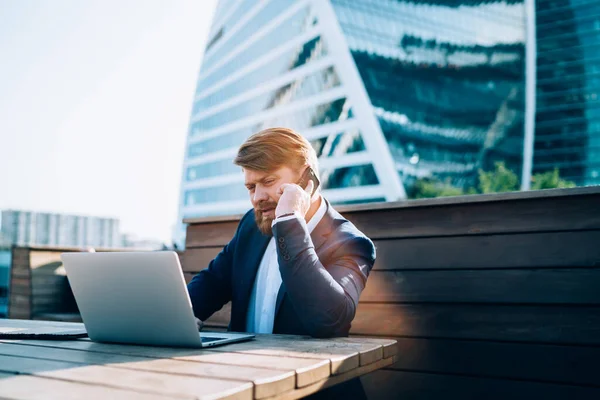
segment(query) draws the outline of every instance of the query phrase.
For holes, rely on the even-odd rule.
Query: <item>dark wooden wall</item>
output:
[[[361,300],[351,333],[355,335],[390,337],[399,340],[399,363],[362,378],[371,399],[442,399],[600,398],[600,212],[600,188],[596,187],[411,201],[339,208],[343,215],[375,241],[378,253],[377,261]],[[239,216],[227,218],[190,220],[182,268],[188,280],[211,260],[233,235]],[[228,324],[228,311],[226,307],[209,320],[211,326],[224,328]]]

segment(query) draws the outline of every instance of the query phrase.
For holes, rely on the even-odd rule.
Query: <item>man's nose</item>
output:
[[[254,197],[254,202],[265,201],[269,199],[267,192],[263,189],[257,187],[255,190]]]

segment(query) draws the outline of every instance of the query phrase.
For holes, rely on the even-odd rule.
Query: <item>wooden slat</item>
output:
[[[450,202],[446,204],[364,210],[343,214],[371,239],[381,239],[405,237],[444,236],[527,232],[564,231],[591,229],[600,229],[600,195],[596,194],[585,195],[521,199],[517,197],[511,200],[509,207],[507,202],[499,201],[464,203]],[[238,221],[189,224],[187,231],[186,247],[223,246],[230,241],[237,227]]]
[[[11,253],[11,266],[10,271],[11,275],[9,291],[8,308],[8,318],[30,318],[32,313],[31,306],[31,281],[30,258],[30,251],[26,248],[13,247]],[[13,287],[19,287],[18,291],[12,291]]]
[[[395,344],[394,340],[384,339],[363,339],[341,338],[319,339],[308,336],[268,334],[256,334],[257,340],[249,343],[259,343],[263,346],[263,350],[268,345],[270,349],[278,350],[281,349],[306,352],[304,349],[310,349],[309,354],[318,349],[329,349],[333,346],[338,350],[347,350],[350,352],[358,352],[359,356],[359,365],[364,366],[384,358],[384,345],[389,351]]]
[[[326,378],[331,374],[330,360],[302,358],[279,357],[251,354],[223,353],[212,350],[200,350],[142,346],[97,343],[86,340],[60,341],[42,341],[28,340],[27,344],[36,346],[83,350],[93,352],[128,355],[156,358],[169,358],[197,362],[265,368],[288,372],[293,371],[296,375],[296,387],[302,387],[317,382]]]
[[[189,362],[169,359],[149,359],[145,357],[92,352],[72,349],[67,350],[58,348],[43,347],[27,345],[27,342],[12,343],[4,340],[0,346],[0,354],[5,355],[61,361],[90,365],[102,365],[120,368],[163,373],[211,378],[235,380],[245,382],[252,382],[254,386],[254,398],[262,398],[276,395],[295,389],[295,375],[293,371],[284,372],[276,370],[246,366],[227,365],[210,363]]]
[[[395,361],[395,358],[389,358],[380,360],[375,363],[354,369],[345,373],[331,377],[325,381],[321,382],[290,392],[270,398],[269,400],[291,400],[301,398],[317,392],[340,383],[344,382],[362,375],[367,374],[390,365]]]
[[[291,357],[326,360],[330,360],[331,364],[331,373],[335,375],[347,372],[358,367],[360,363],[360,359],[358,350],[351,348],[343,348],[337,347],[334,342],[327,345],[319,345],[315,343],[308,343],[300,342],[293,344],[287,343],[283,345],[274,344],[258,341],[229,344],[227,348],[221,347],[216,347],[212,350],[216,352],[233,352],[245,354],[268,355],[280,358]]]
[[[29,374],[51,378],[137,391],[177,397],[197,397],[208,396],[221,399],[252,399],[252,384],[237,381],[176,375],[143,371],[119,369],[100,365],[84,365],[67,362],[0,355],[0,364],[4,370],[21,374]]]
[[[345,216],[371,239],[410,237],[441,236],[529,232],[562,231],[571,231],[587,229],[600,229],[600,196],[582,196],[516,201],[509,204],[501,202],[451,205],[443,206],[366,211]],[[196,236],[193,229],[189,234]]]
[[[546,267],[581,267],[600,266],[600,245],[600,230],[586,231],[512,234],[502,235],[484,235],[424,238],[410,238],[391,240],[376,240],[377,258],[374,269],[378,270],[389,269],[439,269],[466,268],[470,269]]]
[[[50,400],[79,400],[83,399],[98,400],[103,400],[107,399],[116,400],[128,400],[132,399],[139,400],[184,399],[194,399],[194,397],[177,397],[148,393],[144,393],[98,385],[92,385],[33,376],[0,374],[0,398],[7,399]]]
[[[393,271],[372,271],[368,279],[366,287],[360,298],[361,302],[377,302],[398,303],[402,302],[485,303],[573,304],[600,304],[600,268],[581,268],[577,269],[491,270]]]
[[[455,400],[477,399],[496,400],[529,400],[533,399],[556,400],[586,400],[600,398],[600,389],[574,386],[521,381],[445,375],[387,370],[380,370],[364,376],[361,379],[369,400],[387,400],[396,398],[406,400],[428,400],[432,399]]]
[[[223,246],[215,246],[217,247],[195,248],[186,248],[182,258],[182,268],[184,272],[197,272],[207,268],[209,264],[217,255],[223,248]]]
[[[357,314],[352,324],[351,334],[391,337],[395,336],[491,340],[533,342],[561,344],[600,345],[600,307],[523,306],[502,305],[438,304],[420,304],[412,305],[390,304],[374,304],[364,303],[359,305]]]
[[[516,200],[509,205],[501,202],[466,204],[452,204],[441,206],[397,208],[356,212],[344,215],[371,239],[379,239],[442,236],[559,231],[600,230],[600,195],[589,196],[568,197]],[[238,221],[188,225],[186,241],[187,248],[202,247],[221,247],[228,243],[234,235]]]
[[[383,358],[390,358],[396,356],[398,353],[398,344],[396,338],[390,339],[375,338],[363,337],[344,337],[342,338],[336,338],[336,341],[341,341],[351,343],[369,343],[381,345],[383,350]]]
[[[204,224],[189,225],[187,229],[186,242],[186,248],[205,246],[223,246],[231,240],[237,228],[239,221],[231,221],[218,223],[220,222]]]
[[[398,353],[397,362],[389,368],[400,370],[466,375],[524,380],[530,380],[581,385],[600,386],[600,371],[597,367],[597,362],[600,358],[600,347],[566,346],[514,343],[434,339],[397,338]]]
[[[338,206],[340,213],[353,213],[374,210],[429,207],[436,206],[450,206],[460,204],[469,204],[507,202],[530,200],[549,200],[564,197],[600,197],[600,186],[591,186],[562,189],[551,189],[495,193],[475,195],[469,195],[431,198],[404,200],[388,202],[364,203]],[[205,217],[205,221],[210,220],[210,217]]]

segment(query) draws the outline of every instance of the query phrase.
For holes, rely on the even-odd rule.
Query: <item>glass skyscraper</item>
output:
[[[267,127],[284,126],[295,129],[310,140],[318,154],[324,194],[333,204],[405,199],[414,196],[418,181],[431,178],[462,190],[475,186],[479,169],[491,169],[496,161],[502,161],[521,177],[524,164],[536,173],[559,167],[563,175],[579,184],[599,183],[600,110],[597,97],[600,49],[600,2],[592,0],[539,0],[534,4],[519,0],[221,0],[216,10],[199,75],[187,141],[182,180],[179,218],[241,213],[251,207],[240,169],[231,163],[240,144],[253,133]],[[527,25],[527,10],[535,10],[535,28]],[[523,156],[528,140],[534,157]],[[180,225],[175,239],[182,239],[183,229]]]
[[[600,185],[600,0],[536,0],[537,53],[537,75],[535,148],[533,167],[534,172],[540,172],[557,167],[561,171],[561,175],[579,185]]]

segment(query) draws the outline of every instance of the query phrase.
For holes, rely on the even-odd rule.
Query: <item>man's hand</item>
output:
[[[198,328],[199,332],[202,329],[204,324],[203,323],[200,319],[196,318],[195,318]]]
[[[304,217],[310,208],[311,204],[311,194],[314,188],[314,182],[310,179],[305,190],[298,185],[294,184],[284,184],[278,189],[277,194],[280,197],[275,211],[275,218],[285,214],[297,212]]]

